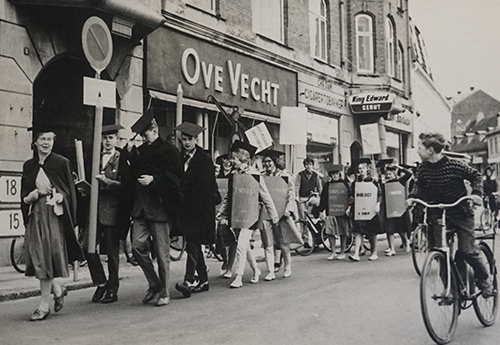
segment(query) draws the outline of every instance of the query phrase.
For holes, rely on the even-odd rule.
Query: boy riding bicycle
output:
[[[470,181],[475,205],[482,205],[482,180],[479,172],[463,163],[444,156],[442,151],[445,145],[444,136],[438,133],[423,133],[419,135],[418,153],[423,163],[417,168],[416,177],[416,182],[408,198],[418,198],[428,202],[437,203],[451,203],[468,194],[463,180]],[[474,214],[470,203],[462,203],[457,206],[448,210],[446,222],[457,233],[458,241],[458,252],[472,267],[483,297],[487,298],[494,295],[493,287],[486,268],[486,264],[480,255],[474,233]],[[440,230],[442,226],[442,210],[436,211],[429,210],[428,219],[430,232],[429,239],[431,247],[441,247],[441,242]]]

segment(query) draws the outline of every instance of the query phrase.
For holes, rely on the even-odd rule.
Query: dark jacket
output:
[[[215,243],[215,197],[217,188],[215,177],[215,169],[212,160],[209,155],[205,153],[201,147],[196,146],[196,151],[189,163],[188,169],[184,173],[182,179],[183,201],[179,217],[179,229],[185,233],[188,238],[200,243],[209,245]]]
[[[132,217],[139,217],[150,221],[161,222],[174,222],[180,209],[181,203],[181,179],[183,170],[181,161],[180,154],[177,148],[160,137],[151,144],[145,143],[138,148],[130,157],[131,164],[132,178],[135,182],[135,197],[132,213]],[[137,180],[142,175],[152,175],[154,179],[150,185],[146,186],[142,186]]]
[[[76,225],[76,192],[74,183],[71,172],[69,160],[62,156],[52,152],[45,160],[42,168],[57,192],[63,195],[63,215],[64,231],[67,249],[68,259],[71,262],[78,260],[83,261],[84,259],[83,252],[77,240],[74,229]],[[21,209],[25,226],[28,224],[30,216],[30,205],[24,203],[23,199],[32,191],[36,188],[36,179],[40,166],[38,162],[38,156],[25,162],[23,169],[23,173],[21,185]]]

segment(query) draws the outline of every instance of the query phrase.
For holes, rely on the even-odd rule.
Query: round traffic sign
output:
[[[82,32],[82,45],[85,56],[94,70],[98,73],[102,72],[108,65],[113,55],[113,47],[111,34],[109,29],[105,22],[99,17],[95,16],[88,18],[83,27]]]

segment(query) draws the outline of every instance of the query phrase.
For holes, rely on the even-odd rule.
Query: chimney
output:
[[[470,89],[470,91],[474,91],[475,87],[473,86],[471,86]]]
[[[461,95],[461,91],[457,91],[457,94],[460,95]]]
[[[497,127],[498,128],[500,128],[500,113],[498,113],[496,117],[497,119],[497,123],[496,121]]]

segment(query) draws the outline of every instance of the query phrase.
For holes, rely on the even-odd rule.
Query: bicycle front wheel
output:
[[[451,274],[449,294],[447,294],[447,268],[446,257],[444,253],[437,251],[432,251],[427,258],[422,270],[420,290],[420,296],[421,310],[425,326],[431,338],[438,344],[446,344],[450,342],[455,331],[460,308],[460,301],[455,276]]]
[[[307,256],[311,254],[313,252],[315,245],[314,235],[311,230],[308,226],[304,225],[304,228],[302,228],[302,237],[304,244],[301,246],[295,249],[296,253],[302,256]]]
[[[321,237],[321,241],[323,245],[327,250],[331,252],[332,250],[328,236],[326,233],[326,226],[323,224],[321,228],[321,232],[320,233]]]
[[[186,245],[186,241],[184,236],[178,236],[172,238],[170,244],[170,258],[172,261],[176,261],[180,260],[185,250]]]
[[[415,270],[418,275],[421,275],[421,271],[428,253],[428,239],[426,229],[424,225],[418,225],[415,229],[412,236],[412,249],[411,247],[413,265]]]
[[[24,237],[19,237],[13,239],[11,243],[10,254],[11,262],[15,270],[20,273],[25,273],[26,269],[25,247],[24,244]]]
[[[493,325],[497,314],[498,302],[498,293],[497,279],[496,268],[494,260],[493,255],[489,247],[484,243],[480,243],[479,246],[480,251],[480,255],[483,257],[483,261],[487,263],[487,268],[489,277],[493,283],[493,288],[497,293],[493,296],[486,299],[481,296],[483,295],[478,295],[473,302],[474,309],[477,316],[481,324],[487,327]]]

